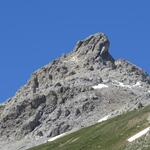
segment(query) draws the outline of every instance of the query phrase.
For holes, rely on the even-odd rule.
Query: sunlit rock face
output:
[[[106,63],[108,61],[112,62],[113,64],[114,60],[110,54],[109,53],[109,49],[110,43],[106,35],[102,33],[97,33],[93,35],[92,35],[85,39],[80,41],[77,43],[74,52],[75,50],[74,56],[75,54],[77,58],[90,63]]]
[[[3,106],[0,106],[0,147],[4,150],[8,149],[15,150],[21,148],[20,150],[24,150],[29,147],[43,143],[50,138],[71,130],[78,129],[94,124],[99,120],[105,116],[110,116],[117,115],[125,111],[133,109],[137,107],[139,103],[146,105],[150,103],[150,97],[149,92],[150,86],[150,77],[141,69],[125,60],[115,60],[111,55],[109,51],[110,42],[104,33],[97,33],[90,36],[85,39],[78,42],[70,53],[66,54],[46,65],[34,72],[29,80],[22,88],[18,90],[14,97],[10,98]]]

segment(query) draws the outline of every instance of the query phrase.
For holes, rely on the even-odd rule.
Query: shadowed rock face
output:
[[[97,33],[92,35],[85,39],[78,42],[71,53],[64,55],[45,66],[33,73],[30,80],[22,88],[17,91],[16,95],[9,100],[0,110],[0,147],[4,147],[2,150],[10,149],[8,146],[11,145],[11,149],[11,150],[15,150],[20,147],[23,147],[19,150],[23,150],[29,147],[42,143],[42,139],[46,139],[76,128],[79,129],[86,126],[94,124],[101,118],[109,114],[117,115],[124,111],[134,109],[140,101],[144,106],[150,103],[150,96],[147,94],[150,87],[150,77],[141,69],[125,60],[116,60],[109,54],[109,41],[106,35],[102,33]],[[92,87],[99,84],[106,84],[108,88],[94,90]],[[120,82],[123,85],[129,85],[125,87],[130,87],[130,85],[135,88],[126,88],[115,85]],[[139,80],[141,84],[140,87],[134,86]],[[21,142],[16,144],[16,140],[21,140]],[[34,140],[39,138],[39,141]]]

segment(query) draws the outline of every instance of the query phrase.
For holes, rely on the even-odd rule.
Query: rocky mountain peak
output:
[[[101,118],[106,115],[111,114],[117,115],[124,111],[132,109],[140,102],[145,105],[150,102],[150,97],[149,93],[150,85],[150,77],[143,70],[125,60],[120,59],[115,61],[109,52],[109,47],[110,43],[107,37],[104,33],[97,33],[85,39],[78,42],[72,52],[61,57],[46,65],[34,72],[29,80],[22,88],[18,90],[15,96],[11,98],[2,106],[0,106],[0,147],[4,150],[8,149],[15,150],[19,148],[21,150],[25,150],[30,147],[46,142],[50,138],[66,132],[88,126],[96,123]]]
[[[85,61],[87,61],[91,63],[99,62],[105,64],[107,64],[107,62],[112,62],[113,64],[114,60],[113,58],[109,53],[109,49],[110,43],[107,37],[104,33],[98,33],[94,34],[90,36],[83,40],[77,42],[77,43],[74,49],[75,53],[76,56],[77,54],[77,58],[81,59]]]

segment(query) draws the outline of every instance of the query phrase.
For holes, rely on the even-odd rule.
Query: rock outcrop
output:
[[[106,35],[102,33],[98,33],[78,42],[72,52],[63,56],[33,73],[31,79],[21,89],[17,91],[16,95],[9,100],[2,109],[0,107],[0,146],[8,149],[7,145],[11,146],[11,150],[18,148],[23,149],[22,150],[32,146],[40,144],[49,138],[73,129],[78,129],[95,123],[102,117],[109,114],[114,115],[120,114],[121,112],[136,108],[140,102],[144,105],[149,104],[150,96],[147,94],[150,87],[150,77],[141,69],[125,60],[116,60],[109,54],[109,41]],[[108,88],[95,89],[92,87],[99,84],[104,84],[108,86]],[[15,141],[21,141],[20,143]]]

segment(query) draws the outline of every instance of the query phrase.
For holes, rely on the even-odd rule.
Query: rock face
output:
[[[76,46],[74,51],[76,52],[74,53],[77,59],[81,61],[85,64],[85,63],[90,64],[100,63],[104,64],[108,62],[114,63],[114,60],[111,55],[110,56],[108,49],[109,51],[109,46],[110,44],[108,38],[102,33],[98,33],[89,37],[83,41],[79,41]]]
[[[77,129],[96,123],[101,118],[108,114],[117,115],[125,111],[137,108],[139,103],[140,103],[144,106],[150,103],[150,96],[149,92],[150,86],[150,77],[141,69],[125,60],[116,60],[109,54],[109,41],[105,34],[101,33],[92,35],[84,40],[78,42],[72,52],[63,56],[33,73],[31,79],[7,102],[6,102],[2,109],[0,106],[0,147],[5,150],[7,149],[16,150],[18,147],[21,150],[27,149],[29,147],[40,144],[48,139],[47,138],[55,136],[70,130]],[[108,86],[108,88],[95,89],[92,87],[99,84],[104,84]]]

